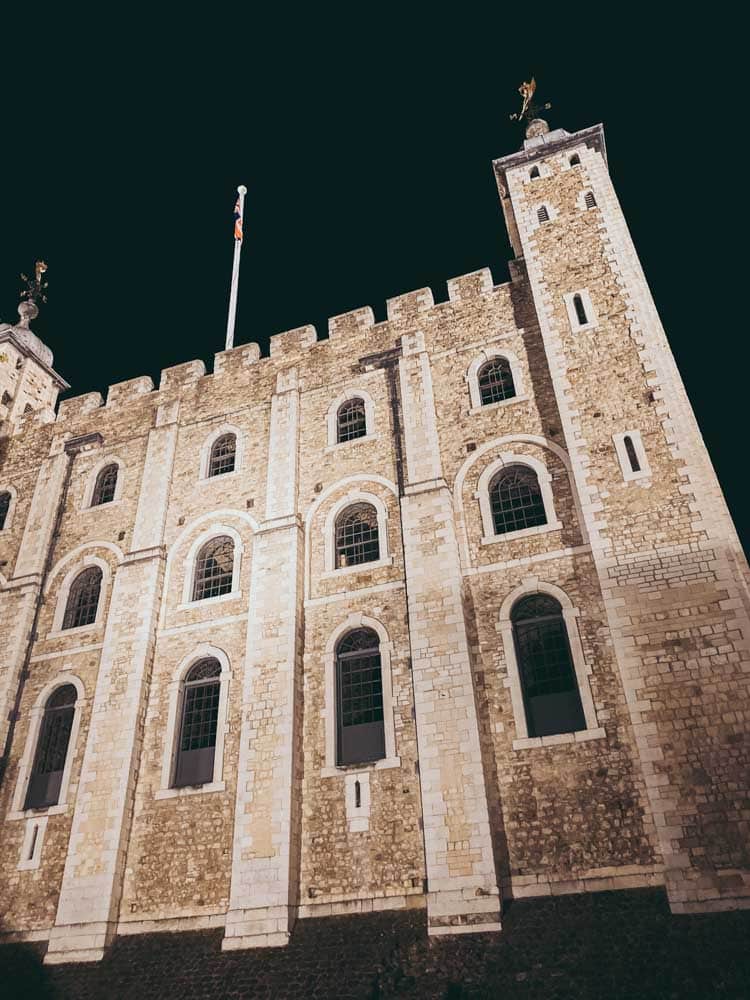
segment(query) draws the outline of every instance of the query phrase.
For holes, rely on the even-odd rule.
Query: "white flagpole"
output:
[[[234,344],[234,334],[237,306],[240,259],[242,240],[235,239],[233,266],[228,319],[226,337],[225,349],[230,350]],[[237,190],[239,195],[240,207],[240,218],[244,227],[244,202],[247,189],[244,185],[240,185]]]

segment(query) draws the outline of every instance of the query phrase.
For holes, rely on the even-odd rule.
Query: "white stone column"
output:
[[[422,333],[402,337],[403,356],[399,366],[406,456],[407,482],[402,502],[412,660],[428,887],[428,932],[433,935],[499,930],[501,901],[495,868],[462,593],[462,579],[450,492],[442,474],[430,365]]]
[[[299,874],[300,831],[301,703],[303,606],[303,536],[301,522],[296,512],[299,400],[296,370],[279,374],[272,402],[265,517],[254,540],[247,641],[242,700],[242,715],[230,900],[223,949],[286,945],[296,916]]]
[[[163,534],[177,435],[177,403],[159,408],[156,427],[150,431],[131,551],[126,555],[115,576],[69,844],[55,924],[50,935],[46,963],[100,960],[116,929],[132,812],[137,767],[141,749],[146,701],[150,679],[164,566]]]

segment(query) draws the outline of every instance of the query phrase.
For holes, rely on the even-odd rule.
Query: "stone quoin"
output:
[[[220,928],[224,950],[287,945],[296,919],[422,907],[430,936],[501,931],[503,899],[663,886],[674,914],[736,909],[750,902],[747,741],[750,616],[747,564],[652,299],[608,172],[603,127],[571,133],[535,127],[520,151],[493,162],[511,247],[510,282],[496,286],[488,269],[449,280],[446,302],[424,288],[389,300],[384,323],[366,307],[332,318],[324,341],[311,325],[274,335],[266,358],[253,343],[217,354],[211,374],[200,360],[165,369],[157,388],[147,376],[55,404],[66,383],[53,369],[52,352],[30,331],[28,304],[18,325],[0,325],[0,743],[6,750],[0,801],[0,940],[46,941],[48,964],[99,960],[117,935]]]

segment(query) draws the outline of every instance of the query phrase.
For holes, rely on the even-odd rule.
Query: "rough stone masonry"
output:
[[[750,621],[747,566],[608,174],[603,128],[571,133],[535,128],[521,150],[493,163],[514,257],[510,282],[496,287],[487,269],[449,281],[447,302],[422,289],[389,300],[384,323],[366,307],[331,319],[325,341],[309,326],[273,336],[267,358],[252,343],[216,355],[212,374],[198,360],[165,369],[157,389],[146,376],[54,405],[65,384],[30,325],[34,310],[23,306],[19,325],[0,325],[0,736],[7,749],[0,798],[0,934],[6,940],[47,942],[46,962],[97,961],[118,935],[218,928],[225,950],[287,944],[296,919],[425,907],[431,936],[501,931],[502,899],[664,885],[675,913],[741,908],[750,900],[747,724]],[[177,779],[188,741],[194,667],[207,662],[216,672],[202,690],[205,726],[199,741],[213,771],[192,783]],[[231,467],[212,475],[219,442],[232,453]],[[347,660],[351,637],[370,643],[366,659]],[[379,749],[357,751],[355,736],[366,729]],[[98,585],[86,604],[80,584],[88,571]],[[221,584],[201,591],[206,573]]]

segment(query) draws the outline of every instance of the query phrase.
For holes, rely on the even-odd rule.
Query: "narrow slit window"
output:
[[[379,530],[376,510],[371,504],[359,503],[346,508],[336,520],[335,534],[336,569],[375,561],[380,558]]]
[[[631,469],[634,472],[641,472],[641,466],[631,437],[626,435],[623,440],[623,442]]]
[[[544,223],[549,221],[549,215],[547,207],[543,205],[537,211],[537,217],[539,223]]]
[[[569,163],[571,167],[575,166],[580,165],[580,158],[578,154],[574,154],[570,159]]]
[[[39,734],[34,761],[27,791],[24,808],[29,809],[47,808],[58,803],[73,723],[77,693],[73,685],[67,684],[54,691],[47,700]]]
[[[366,436],[367,432],[365,404],[362,398],[353,398],[342,403],[337,412],[337,442],[342,443]]]
[[[93,507],[112,502],[115,498],[118,474],[118,466],[115,462],[104,467],[99,473],[97,477],[92,496],[91,505]]]
[[[62,624],[62,630],[89,625],[96,621],[102,581],[102,570],[95,566],[82,571],[75,579],[69,592]]]
[[[478,376],[481,404],[487,405],[514,397],[516,393],[510,364],[506,358],[498,357],[487,362],[479,369]]]
[[[10,493],[8,491],[0,493],[0,531],[4,529],[10,507],[11,497]]]
[[[200,550],[196,562],[193,592],[193,600],[196,601],[228,594],[232,591],[234,563],[234,545],[231,537],[221,536],[208,541]]]
[[[540,173],[539,168],[536,166],[531,169],[530,174],[529,176],[531,180],[540,177]]]
[[[586,209],[591,209],[597,206],[596,200],[594,195],[592,191],[587,191],[584,198],[585,205]]]
[[[555,599],[545,594],[532,594],[520,599],[513,608],[511,615],[514,641],[520,676],[529,737],[538,737],[585,730],[586,725],[565,622],[560,605]]]
[[[385,757],[385,745],[381,658],[378,635],[370,629],[358,629],[345,636],[338,645],[336,656],[337,704],[337,761],[339,765],[374,761]]]
[[[205,784],[213,781],[219,704],[221,666],[215,658],[207,658],[198,662],[190,669],[183,686],[180,732],[174,782],[174,787],[180,787]]]
[[[234,471],[236,460],[236,436],[232,433],[227,433],[216,439],[212,446],[209,462],[208,477],[219,476]]]
[[[27,861],[32,861],[33,859],[39,833],[39,826],[36,822],[33,827],[32,833],[26,858]]]
[[[586,325],[588,323],[588,319],[582,297],[579,293],[573,296],[573,303],[577,320],[580,326]]]

